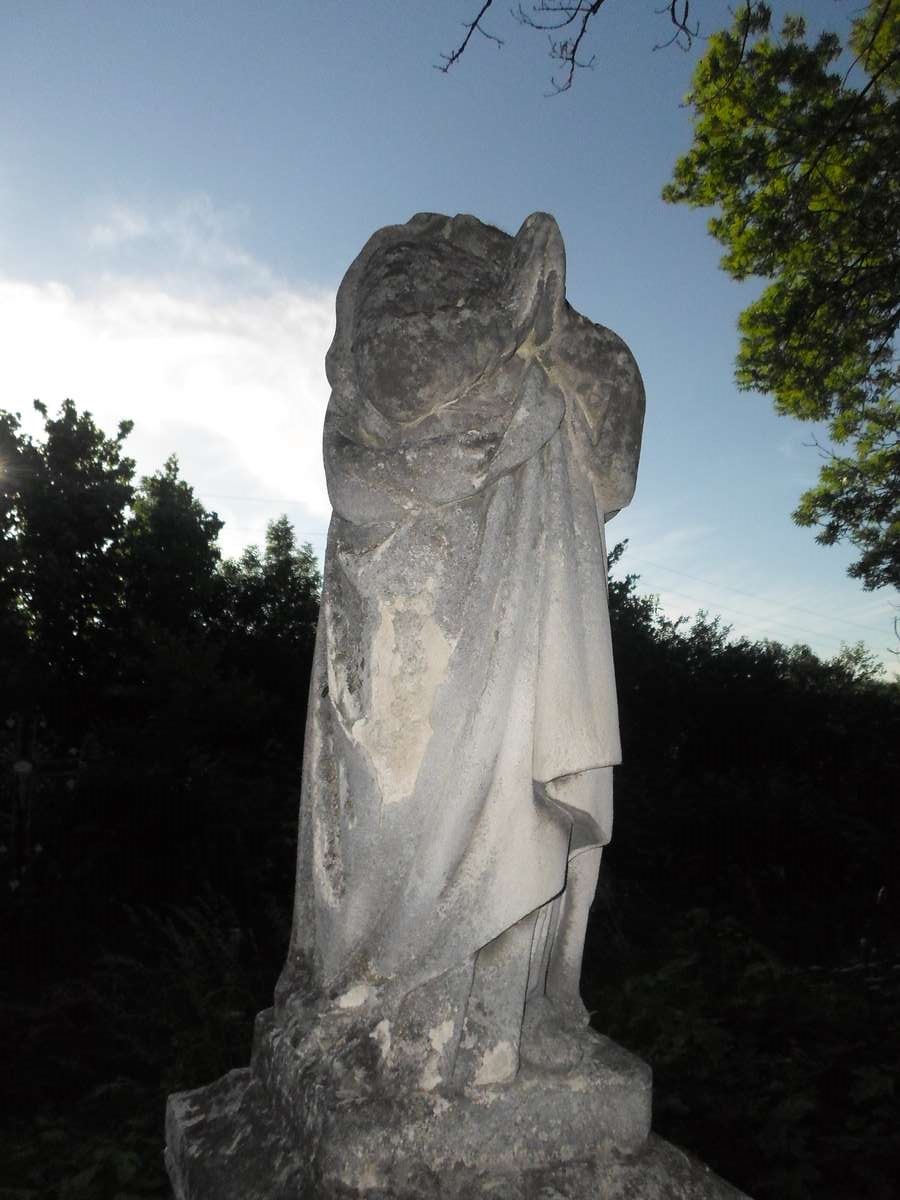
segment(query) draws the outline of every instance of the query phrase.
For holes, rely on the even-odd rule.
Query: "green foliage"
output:
[[[302,727],[303,700],[314,638],[320,580],[311,546],[299,547],[286,517],[270,523],[264,554],[250,547],[238,562],[222,562],[217,540],[223,522],[199,502],[171,456],[160,471],[133,483],[134,463],[122,453],[132,423],[122,422],[115,438],[109,438],[68,400],[55,420],[38,401],[46,432],[41,441],[22,434],[18,416],[0,411],[0,630],[8,672],[0,681],[0,711],[43,715],[76,738],[105,722],[120,726],[125,715],[140,728],[142,711],[159,724],[160,685],[170,687],[173,716],[177,698],[200,700],[193,672],[208,684],[201,717],[254,681],[267,695],[272,734],[284,743]],[[287,724],[286,702],[294,725]]]
[[[239,560],[227,560],[222,573],[228,585],[229,607],[225,616],[244,629],[256,633],[266,630],[285,642],[308,638],[315,627],[318,613],[318,597],[321,579],[311,544],[297,546],[294,531],[286,516],[269,523],[263,554],[255,547],[249,547]]]
[[[196,903],[166,912],[140,910],[130,916],[134,951],[127,954],[103,954],[83,988],[82,1001],[104,1028],[109,1070],[117,1065],[141,1071],[148,1080],[158,1081],[164,1093],[201,1085],[246,1062],[250,1051],[248,1031],[261,1002],[266,1006],[269,980],[264,970],[260,979],[258,951],[252,925],[242,921],[225,897],[209,894]]]
[[[217,538],[224,524],[215,513],[207,511],[194,496],[192,488],[179,477],[177,458],[173,455],[166,462],[162,470],[142,480],[133,502],[123,541],[124,602],[132,620],[140,620],[174,632],[203,626],[217,598],[217,568],[220,558]]]
[[[591,998],[595,1024],[652,1062],[655,1082],[654,1123],[660,1134],[700,1149],[708,1162],[759,1200],[803,1200],[811,1195],[891,1200],[900,1153],[894,1071],[900,1044],[893,1016],[900,996],[897,963],[860,960],[838,970],[788,967],[730,917],[714,919],[707,910],[697,909],[663,920],[663,932],[647,961],[625,977],[596,986]]]
[[[122,422],[115,437],[109,438],[96,426],[89,412],[80,413],[69,399],[54,420],[39,401],[34,405],[44,419],[45,434],[40,442],[22,433],[18,416],[0,411],[0,593],[6,615],[0,626],[11,674],[0,682],[0,699],[7,711],[40,712],[69,721],[80,711],[88,725],[105,703],[114,707],[125,689],[143,677],[143,660],[162,635],[199,633],[221,583],[216,571],[220,555],[216,542],[222,523],[197,502],[190,487],[178,477],[177,459],[170,457],[162,471],[133,484],[134,463],[122,450],[133,423]]]
[[[670,904],[685,909],[697,904],[737,918],[768,945],[794,959],[834,961],[855,952],[860,937],[876,938],[886,954],[900,949],[894,909],[889,914],[881,889],[893,892],[894,859],[900,839],[900,815],[892,798],[900,792],[900,687],[882,680],[861,647],[847,648],[830,661],[821,661],[806,647],[728,639],[728,628],[701,615],[691,625],[666,623],[629,580],[610,590],[624,764],[616,771],[616,836],[603,861],[631,885],[652,890],[663,884]]]
[[[647,1058],[655,1068],[654,1119],[659,1132],[690,1148],[758,1200],[812,1197],[889,1200],[900,1165],[895,1065],[900,1054],[895,1017],[900,981],[900,919],[894,877],[900,833],[900,693],[859,645],[823,662],[807,647],[732,640],[722,624],[701,614],[693,623],[667,623],[631,575],[609,587],[625,762],[616,772],[616,837],[605,852],[601,885],[588,934],[582,987],[597,1026]]]
[[[170,1195],[159,1147],[161,1132],[151,1107],[158,1095],[136,1087],[127,1080],[118,1080],[97,1090],[84,1099],[79,1117],[68,1114],[36,1117],[33,1121],[0,1134],[0,1154],[9,1183],[0,1188],[0,1200],[164,1200]]]
[[[285,516],[269,523],[263,552],[250,546],[239,559],[223,563],[221,607],[217,619],[228,648],[229,662],[239,671],[250,672],[281,702],[276,720],[280,737],[302,742],[309,676],[311,668],[321,582],[315,555],[309,542],[298,547],[291,523]]]
[[[0,1151],[8,1183],[0,1196],[34,1200],[123,1200],[168,1196],[161,1153],[165,1099],[170,1092],[201,1085],[247,1062],[253,1015],[269,1001],[272,981],[260,959],[260,946],[252,925],[244,924],[224,898],[209,895],[198,903],[168,912],[141,911],[127,915],[131,954],[102,954],[88,974],[53,985],[27,1007],[2,1004],[4,1023],[11,1033],[6,1062],[28,1064],[9,1100],[20,1114],[37,1101],[40,1114],[0,1136]],[[47,1111],[47,1094],[61,1100],[67,1092],[79,1103]],[[274,920],[286,939],[285,916],[260,909],[259,920]]]
[[[120,453],[128,423],[110,440],[68,402],[42,441],[23,437],[16,417],[0,414],[5,437],[0,561],[10,567],[1,577],[15,620],[1,631],[0,713],[0,847],[6,875],[0,899],[0,954],[11,971],[34,989],[71,971],[101,944],[127,954],[128,938],[119,914],[122,905],[191,904],[202,889],[225,891],[244,925],[277,894],[286,903],[292,885],[304,706],[315,628],[320,578],[310,547],[298,548],[289,521],[272,522],[264,555],[248,550],[241,566],[221,562],[217,539],[222,522],[199,503],[172,459],[134,488],[129,484],[134,466]],[[28,571],[39,577],[43,555],[55,564],[74,544],[72,569],[80,572],[77,598],[88,618],[74,626],[61,620],[67,611],[51,588],[28,586]],[[65,519],[49,519],[47,497],[65,493]],[[12,765],[23,758],[33,765],[28,777],[16,776]]]
[[[34,402],[45,421],[45,439],[41,444],[21,433],[18,415],[0,412],[0,609],[4,614],[0,628],[10,650],[9,660],[19,695],[33,695],[57,676],[90,680],[107,669],[112,647],[109,617],[120,604],[120,565],[127,507],[133,496],[133,461],[121,453],[132,423],[123,421],[112,439],[96,427],[89,413],[79,414],[72,401],[65,401],[57,418],[50,418],[44,405]]]
[[[689,99],[695,114],[693,146],[678,162],[663,195],[669,201],[719,209],[709,222],[710,233],[727,249],[721,266],[738,281],[754,276],[773,281],[741,315],[736,377],[739,387],[770,393],[778,413],[828,423],[831,440],[845,453],[829,452],[818,485],[804,494],[794,515],[799,524],[820,526],[818,541],[827,544],[849,537],[861,552],[850,570],[868,588],[900,583],[900,458],[896,344],[900,308],[900,0],[872,0],[853,23],[848,43],[854,57],[850,70],[837,66],[845,50],[835,33],[823,33],[810,44],[802,18],[786,18],[779,38],[771,38],[769,6],[755,3],[738,10],[731,28],[714,35],[696,69]],[[864,76],[858,87],[848,81],[854,69]]]
[[[6,1197],[115,1200],[168,1195],[160,1155],[165,1094],[206,1082],[247,1061],[253,1014],[268,1005],[285,950],[294,864],[303,706],[309,678],[320,583],[315,560],[283,517],[270,525],[265,547],[222,563],[216,545],[219,519],[199,504],[172,461],[129,493],[130,468],[117,445],[70,406],[62,414],[86,451],[71,463],[56,443],[53,478],[94,478],[103,522],[91,527],[73,486],[69,524],[40,522],[44,492],[5,475],[0,550],[11,615],[2,632],[2,652],[18,674],[0,679],[0,768],[0,851],[12,869],[0,899],[0,1060],[8,1125],[0,1135]],[[654,1061],[660,1127],[760,1197],[884,1198],[897,1154],[895,1085],[898,924],[894,874],[900,788],[898,694],[858,646],[822,663],[808,648],[732,640],[718,621],[668,622],[629,575],[609,583],[626,765],[617,772],[617,838],[604,856],[603,887],[586,946],[585,991],[603,1027]],[[66,554],[73,529],[106,531],[79,559],[84,634],[98,654],[81,658],[47,591],[25,588],[18,557],[37,528],[49,553]],[[14,417],[1,413],[8,464],[26,445]],[[40,478],[47,444],[29,449]],[[26,756],[34,768],[26,777],[11,768]]]

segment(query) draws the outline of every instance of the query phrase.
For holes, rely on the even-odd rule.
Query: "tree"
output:
[[[606,0],[536,0],[527,6],[520,3],[510,12],[520,25],[549,34],[549,55],[562,69],[562,75],[550,79],[553,93],[567,92],[573,84],[577,70],[593,67],[596,56],[584,57],[588,33]],[[688,50],[699,33],[699,23],[691,18],[690,0],[665,0],[663,7],[655,9],[658,14],[669,14],[670,35],[662,45],[676,45]],[[465,36],[452,51],[441,55],[444,62],[437,67],[445,74],[459,61],[476,33],[500,47],[504,44],[502,39],[485,28],[482,23],[494,0],[482,0],[481,7],[472,20],[463,22]]]
[[[310,547],[298,547],[287,519],[271,523],[264,553],[249,550],[238,565],[222,563],[217,540],[222,524],[180,476],[175,456],[134,487],[134,465],[122,449],[132,424],[123,422],[111,438],[69,400],[54,419],[41,404],[44,435],[27,436],[17,415],[0,410],[0,843],[15,846],[13,882],[32,891],[53,878],[101,899],[109,893],[136,900],[154,889],[192,888],[194,877],[240,875],[249,894],[266,870],[292,870],[302,723],[318,606],[318,570]],[[262,865],[257,874],[237,870],[243,852],[255,837]],[[20,789],[10,767],[23,758],[31,764],[28,789]]]
[[[115,436],[106,436],[87,411],[79,413],[73,401],[66,399],[55,419],[38,400],[35,404],[46,430],[41,441],[22,433],[19,415],[0,411],[0,636],[8,673],[4,683],[18,711],[68,696],[77,711],[83,693],[97,700],[103,688],[119,681],[146,649],[144,632],[151,626],[175,634],[202,629],[220,585],[218,535],[223,523],[197,501],[190,486],[179,477],[177,461],[173,455],[162,469],[134,486],[134,463],[122,450],[133,423],[122,421]]]
[[[818,527],[817,540],[826,545],[848,539],[861,552],[849,571],[869,589],[900,583],[900,453],[898,431],[896,336],[900,309],[900,104],[900,0],[872,0],[852,24],[846,47],[830,32],[808,43],[802,18],[787,17],[779,38],[770,38],[771,10],[764,0],[751,0],[738,10],[731,28],[714,34],[696,70],[689,100],[695,111],[694,147],[678,161],[665,200],[720,208],[709,229],[727,249],[721,265],[737,280],[755,276],[773,281],[761,298],[742,313],[736,378],[740,388],[770,393],[778,412],[828,424],[832,447],[819,447],[824,457],[819,483],[801,497],[793,518],[801,525]],[[570,89],[578,69],[595,63],[585,47],[605,0],[535,0],[512,11],[519,24],[549,33],[551,55],[563,72],[551,82],[555,93]],[[656,11],[668,17],[672,32],[667,42],[690,48],[701,29],[688,0],[670,0]],[[477,33],[500,46],[504,41],[482,23],[492,12],[493,0],[483,0],[456,48],[442,56],[445,73],[458,62]],[[843,70],[837,66],[844,55],[852,60]]]
[[[171,632],[182,632],[193,626],[200,627],[209,616],[217,587],[220,556],[217,540],[223,524],[216,513],[207,511],[196,498],[190,485],[179,477],[178,459],[172,454],[161,470],[142,479],[134,500],[125,535],[123,548],[126,556],[125,599],[131,616],[163,627]]]
[[[221,569],[224,593],[220,617],[227,662],[242,673],[250,676],[270,695],[279,698],[278,714],[273,719],[273,735],[286,740],[295,751],[300,746],[315,636],[321,579],[311,544],[297,545],[295,532],[286,515],[268,523],[264,552],[251,545],[238,560],[226,560]]]
[[[818,484],[803,495],[793,517],[800,525],[821,527],[816,539],[825,545],[848,538],[861,553],[848,571],[870,589],[900,582],[900,461],[896,342],[900,303],[900,0],[872,0],[852,25],[848,45],[853,61],[842,71],[837,65],[846,51],[835,33],[824,33],[810,42],[802,18],[787,17],[779,37],[771,37],[769,8],[759,3],[739,10],[730,29],[714,34],[695,71],[689,101],[694,111],[694,141],[662,194],[667,201],[719,209],[709,222],[710,232],[726,249],[720,265],[737,281],[753,276],[771,281],[759,299],[741,313],[736,378],[739,388],[770,393],[777,411],[803,420],[827,422],[835,449],[827,449]]]
[[[89,412],[78,413],[72,400],[65,401],[57,418],[51,418],[43,404],[35,400],[35,407],[44,419],[45,439],[41,444],[21,432],[19,415],[0,411],[0,598],[3,604],[4,655],[21,694],[39,687],[41,679],[87,680],[100,672],[109,650],[110,614],[118,609],[121,590],[120,558],[128,508],[133,496],[134,462],[123,454],[123,444],[133,424],[122,421],[114,437],[107,437],[95,424]]]
[[[289,643],[310,640],[314,635],[317,618],[320,578],[313,550],[309,542],[298,547],[294,529],[287,516],[268,522],[263,555],[256,546],[248,547],[239,560],[227,560],[222,570],[232,595],[229,616],[236,626],[256,634],[265,633]]]

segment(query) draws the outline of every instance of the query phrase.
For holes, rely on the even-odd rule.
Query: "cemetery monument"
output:
[[[169,1098],[167,1160],[177,1200],[284,1200],[309,1196],[498,1196],[723,1198],[739,1194],[650,1132],[651,1080],[648,1066],[592,1029],[578,991],[584,935],[604,847],[612,833],[612,774],[620,752],[606,585],[605,522],[630,501],[635,484],[644,410],[644,387],[630,350],[614,333],[574,312],[565,299],[565,250],[554,218],[537,212],[512,237],[471,217],[424,214],[376,232],[350,268],[338,292],[336,333],[326,361],[332,393],[325,418],[324,455],[332,514],[305,739],[297,877],[291,941],[272,1007],[257,1018],[252,1064],[207,1087]]]

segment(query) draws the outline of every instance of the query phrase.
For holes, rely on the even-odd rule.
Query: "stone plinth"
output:
[[[508,1173],[584,1158],[596,1152],[598,1141],[629,1151],[646,1141],[651,1121],[651,1072],[647,1065],[606,1038],[587,1030],[591,1048],[577,1069],[556,1073],[522,1068],[511,1084],[444,1091],[385,1092],[377,1089],[355,1095],[344,1074],[339,1081],[322,1063],[306,1062],[269,1014],[260,1014],[252,1071],[273,1103],[288,1138],[317,1142],[318,1172],[323,1183],[362,1191],[393,1186],[411,1170],[443,1177],[464,1171],[474,1175]]]
[[[168,1109],[166,1158],[176,1200],[348,1200],[360,1193],[316,1178],[311,1162],[312,1146],[291,1141],[267,1123],[271,1120],[259,1087],[246,1069],[234,1071],[212,1086],[171,1096]],[[410,1164],[394,1164],[395,1183],[362,1193],[371,1200],[652,1200],[748,1200],[745,1195],[723,1181],[697,1160],[652,1134],[642,1146],[630,1153],[609,1147],[593,1158],[504,1173],[475,1171],[463,1166],[438,1173]],[[332,1162],[340,1163],[340,1146],[332,1145]]]
[[[510,1200],[735,1200],[741,1195],[701,1165],[650,1133],[650,1068],[608,1039],[592,1033],[591,1051],[577,1070],[556,1074],[523,1068],[512,1085],[461,1089],[455,1093],[412,1091],[406,1096],[348,1091],[347,1076],[306,1060],[268,1012],[258,1020],[252,1068],[232,1072],[211,1086],[171,1096],[167,1116],[167,1162],[177,1200],[333,1200],[344,1198],[423,1200],[500,1197]]]

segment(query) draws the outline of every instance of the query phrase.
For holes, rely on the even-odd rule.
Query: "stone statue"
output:
[[[537,212],[512,237],[469,216],[422,215],[375,233],[351,267],[338,293],[336,333],[326,363],[332,389],[323,438],[332,509],[306,733],[296,896],[290,947],[272,1009],[258,1016],[251,1068],[170,1100],[167,1159],[178,1200],[273,1200],[300,1195],[310,1178],[322,1195],[475,1195],[499,1175],[508,1181],[563,1164],[602,1162],[603,1196],[724,1197],[686,1169],[673,1149],[650,1139],[650,1072],[644,1064],[591,1029],[578,991],[584,935],[602,853],[612,829],[612,770],[620,755],[606,588],[605,521],[631,500],[637,467],[644,407],[643,386],[633,357],[618,336],[578,315],[565,301],[565,250],[554,218]]]
[[[632,498],[645,399],[635,361],[619,337],[577,315],[565,302],[565,251],[554,219],[532,215],[514,239],[467,216],[422,215],[375,233],[348,272],[337,298],[337,331],[326,363],[332,390],[324,433],[326,472],[333,509],[308,721],[294,933],[278,995],[280,1007],[357,1013],[362,1030],[380,1029],[381,1070],[427,1091],[450,1083],[497,1084],[513,1080],[522,1057],[534,1065],[573,1066],[584,1052],[579,1028],[588,1022],[578,989],[586,921],[612,819],[612,767],[620,758],[606,591],[604,521]]]

